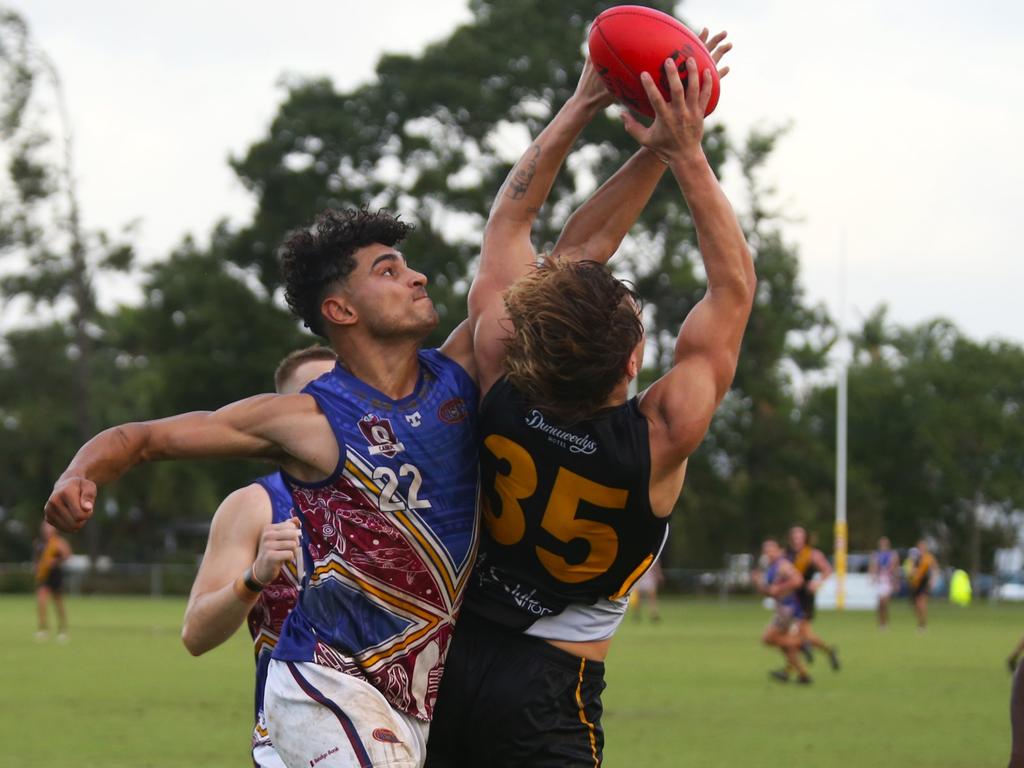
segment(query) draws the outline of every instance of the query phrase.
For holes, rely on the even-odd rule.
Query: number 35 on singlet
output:
[[[543,566],[553,577],[565,583],[580,583],[604,574],[615,563],[619,542],[615,528],[600,522],[576,517],[580,502],[586,502],[605,509],[623,510],[626,506],[629,492],[594,482],[560,466],[539,525],[556,539],[568,545],[574,540],[583,539],[589,544],[589,551],[583,562],[569,563],[563,555],[539,545],[535,546],[536,555]],[[521,503],[536,494],[538,481],[535,463],[529,454],[519,443],[494,433],[484,440],[485,447],[497,458],[507,462],[510,468],[507,473],[497,473],[493,485],[502,502],[501,516],[495,514],[485,496],[483,505],[485,525],[496,542],[508,546],[519,543],[526,534],[526,519]]]

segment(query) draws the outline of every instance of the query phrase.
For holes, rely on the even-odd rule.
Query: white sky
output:
[[[691,25],[728,29],[736,47],[716,114],[739,137],[755,124],[793,124],[770,166],[770,177],[792,222],[785,230],[801,249],[804,281],[810,297],[836,307],[840,240],[846,233],[849,318],[854,321],[882,301],[890,303],[895,320],[906,323],[944,314],[975,337],[1000,336],[1024,342],[1024,259],[1018,250],[1016,226],[1024,216],[1024,149],[1024,2],[983,0],[970,3],[941,0],[688,0],[680,10]],[[277,83],[282,74],[329,75],[341,89],[370,78],[381,51],[415,51],[470,18],[464,0],[305,1],[288,7],[265,0],[147,2],[14,0],[63,74],[76,134],[77,172],[87,225],[115,230],[130,220],[141,219],[140,249],[145,258],[159,258],[189,231],[202,239],[221,215],[244,222],[252,204],[225,162],[264,133],[284,93]]]

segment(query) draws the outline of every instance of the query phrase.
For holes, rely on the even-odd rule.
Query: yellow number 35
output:
[[[608,487],[589,480],[561,466],[558,473],[539,526],[567,545],[580,538],[589,544],[589,551],[583,562],[569,563],[564,556],[540,546],[535,547],[537,557],[550,574],[564,583],[580,583],[604,574],[614,563],[618,549],[618,537],[614,528],[606,524],[575,517],[581,500],[606,509],[625,509],[628,497],[628,490]],[[522,540],[526,532],[526,520],[520,502],[534,495],[537,489],[536,465],[527,451],[517,443],[505,437],[491,434],[484,442],[486,448],[498,459],[508,462],[511,471],[496,474],[494,485],[503,505],[499,514],[495,514],[485,495],[483,508],[485,523],[492,537],[500,544],[513,545]]]

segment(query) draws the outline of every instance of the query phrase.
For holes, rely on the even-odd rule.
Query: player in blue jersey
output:
[[[669,517],[681,491],[689,455],[697,448],[735,373],[740,343],[754,297],[754,269],[742,230],[702,151],[703,113],[710,97],[711,72],[698,72],[692,57],[684,62],[689,89],[684,93],[678,62],[667,61],[662,74],[672,93],[667,103],[648,74],[644,86],[658,116],[649,128],[628,117],[625,128],[643,147],[568,222],[551,255],[538,263],[530,229],[576,136],[569,113],[542,131],[510,174],[493,207],[486,227],[480,270],[469,299],[482,397],[480,411],[483,528],[479,555],[449,659],[431,734],[428,767],[551,768],[598,766],[602,761],[601,697],[605,659],[636,582],[653,563],[665,542]],[[666,170],[670,170],[692,214],[708,279],[708,293],[690,312],[679,333],[673,369],[632,399],[627,390],[641,367],[645,339],[636,293],[604,266],[640,213]],[[509,286],[499,302],[492,291],[477,297],[477,287]]]
[[[266,679],[272,650],[276,645],[286,618],[297,601],[300,574],[298,569],[299,537],[298,519],[294,515],[291,493],[279,472],[261,478],[227,496],[214,514],[205,553],[192,589],[183,623],[182,640],[189,652],[198,656],[220,645],[246,621],[253,640],[256,664],[252,757],[255,768],[283,768],[284,764],[274,749],[266,724],[263,702]],[[324,347],[316,346],[292,352],[282,360],[273,377],[277,393],[296,394],[312,381],[331,371],[337,361],[334,352]]]
[[[94,511],[97,486],[111,483],[139,462],[167,459],[233,457],[263,458],[279,465],[293,487],[296,513],[301,521],[305,568],[300,596],[282,631],[269,668],[264,702],[269,733],[285,765],[330,768],[369,765],[417,766],[423,763],[427,730],[453,627],[475,551],[478,489],[475,367],[469,323],[463,322],[440,349],[421,350],[421,340],[436,327],[439,318],[426,290],[427,279],[396,248],[411,228],[386,212],[332,209],[286,239],[282,258],[287,303],[311,330],[327,339],[340,360],[331,373],[296,394],[255,396],[220,409],[110,428],[83,445],[55,486],[45,508],[48,519],[64,530],[80,530]]]
[[[892,549],[889,538],[884,536],[879,539],[877,551],[872,554],[869,566],[870,578],[875,587],[878,602],[877,611],[879,628],[885,630],[889,627],[889,605],[893,594],[898,591],[900,580],[900,567],[898,553]]]
[[[776,539],[768,538],[763,542],[762,555],[765,562],[764,570],[755,574],[755,585],[761,593],[773,599],[775,603],[775,614],[762,636],[763,644],[779,648],[786,661],[786,667],[771,673],[772,677],[782,682],[788,682],[791,672],[797,672],[797,683],[809,684],[811,679],[798,654],[801,644],[799,623],[803,615],[797,592],[804,582],[802,575],[786,557],[785,552]]]

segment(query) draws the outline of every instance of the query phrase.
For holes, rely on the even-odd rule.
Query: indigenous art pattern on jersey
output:
[[[265,587],[247,616],[247,624],[253,640],[256,663],[255,720],[252,747],[271,745],[263,704],[268,668],[272,653],[278,642],[285,620],[295,605],[298,597],[300,577],[296,564],[291,562],[286,564],[277,577]],[[272,523],[282,523],[294,516],[291,494],[280,473],[275,473],[255,480],[267,493],[272,503]]]
[[[395,402],[339,368],[307,387],[329,419],[338,441],[341,460],[332,478],[317,484],[292,483],[293,496],[303,524],[303,544],[308,568],[299,605],[289,621],[274,657],[288,661],[311,661],[368,679],[397,710],[429,721],[452,631],[476,549],[477,505],[476,386],[461,367],[434,350],[420,351],[421,378],[411,396]]]

